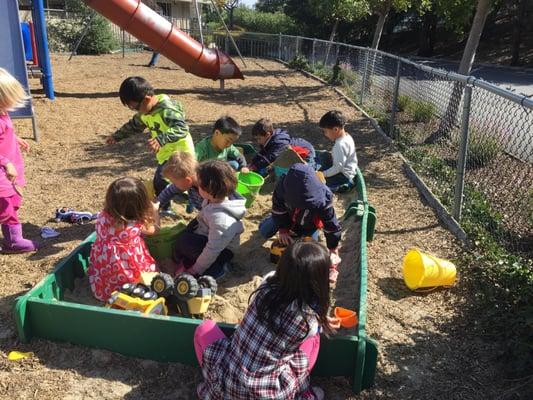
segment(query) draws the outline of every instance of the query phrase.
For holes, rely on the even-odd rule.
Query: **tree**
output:
[[[511,65],[518,65],[520,60],[520,50],[522,35],[524,28],[524,22],[526,11],[526,0],[513,0],[514,6],[513,27],[512,50],[512,54]]]
[[[374,49],[378,48],[385,23],[388,16],[392,9],[399,11],[405,11],[412,5],[413,1],[411,0],[367,0],[370,12],[378,16],[371,47]],[[419,0],[419,8],[422,9],[427,6],[430,0]]]
[[[491,8],[493,0],[478,0],[475,14],[459,67],[458,74],[469,75],[474,62],[476,53],[486,20]],[[450,131],[456,123],[457,115],[463,92],[463,84],[458,82],[454,86],[447,108],[439,126],[438,130],[428,137],[425,142],[428,143],[434,143],[449,136]]]
[[[234,27],[234,13],[235,9],[239,6],[240,0],[214,0],[217,5],[217,6],[223,8],[228,14],[229,24],[229,28],[231,31]]]
[[[281,12],[283,11],[286,4],[286,0],[258,0],[255,6],[256,10],[263,12],[270,13]]]

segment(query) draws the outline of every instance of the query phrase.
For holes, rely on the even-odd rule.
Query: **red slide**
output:
[[[209,49],[182,31],[172,25],[172,23],[138,0],[83,0],[87,5],[112,22],[169,59],[189,72],[200,77],[214,79],[244,79],[242,73],[230,57],[217,49]]]

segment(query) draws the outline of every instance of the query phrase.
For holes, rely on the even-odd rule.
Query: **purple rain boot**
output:
[[[36,251],[37,249],[37,244],[30,240],[23,238],[22,233],[22,224],[8,225],[2,224],[2,231],[4,238],[2,243],[2,247],[0,252],[5,254],[14,253],[20,253]]]

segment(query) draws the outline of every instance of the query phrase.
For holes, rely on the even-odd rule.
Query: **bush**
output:
[[[412,101],[410,97],[406,95],[400,95],[398,96],[397,105],[397,111],[402,112],[407,111]]]
[[[467,159],[467,166],[475,168],[484,166],[494,159],[501,150],[501,146],[497,139],[480,133],[476,130],[471,129],[469,133]]]
[[[270,13],[266,13],[257,11],[244,6],[242,6],[235,9],[234,14],[234,23],[249,31],[275,34],[279,33],[286,34],[297,34],[297,28],[295,22],[290,17],[285,14],[280,12]]]
[[[406,110],[411,116],[415,122],[423,122],[425,123],[430,122],[436,113],[435,107],[433,104],[423,101],[409,100],[407,104]]]
[[[288,64],[289,67],[295,69],[299,69],[307,71],[311,71],[311,68],[307,59],[307,58],[301,55],[296,55]]]
[[[72,51],[86,24],[87,19],[82,17],[77,19],[48,19],[47,24],[49,45],[51,50],[57,52],[68,52]],[[118,47],[118,42],[114,37],[108,21],[99,15],[95,15],[91,21],[91,25],[83,39],[78,47],[77,54],[101,54],[110,52]]]
[[[343,86],[349,87],[355,85],[359,80],[359,76],[356,71],[353,70],[351,64],[347,63],[342,63],[337,61],[332,71],[332,76],[329,82],[334,85]]]

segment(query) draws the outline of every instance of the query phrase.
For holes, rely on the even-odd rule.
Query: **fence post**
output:
[[[391,115],[390,119],[389,134],[390,137],[396,138],[394,132],[395,121],[397,106],[399,91],[401,72],[401,61],[402,60],[398,59],[397,66],[395,82],[392,103]]]
[[[461,140],[458,157],[458,163],[455,188],[454,205],[453,216],[456,221],[460,222],[462,210],[462,205],[464,186],[464,179],[466,166],[466,162],[468,150],[469,126],[470,108],[471,104],[472,90],[473,86],[467,83],[465,90],[461,128]]]
[[[313,39],[312,46],[312,67],[315,68],[316,49],[316,41],[317,40]]]
[[[368,66],[369,57],[370,49],[367,48],[366,51],[365,63],[364,68],[362,83],[362,86],[360,96],[360,105],[363,105],[364,95],[364,90],[365,92],[367,78]]]
[[[225,54],[229,55],[229,35],[230,34],[226,33],[224,45],[225,47],[225,51],[224,49]]]
[[[300,52],[300,38],[298,35],[296,38],[296,54],[294,55],[299,56]]]
[[[278,48],[278,59],[281,60],[282,60],[282,35],[283,34],[279,33]]]

